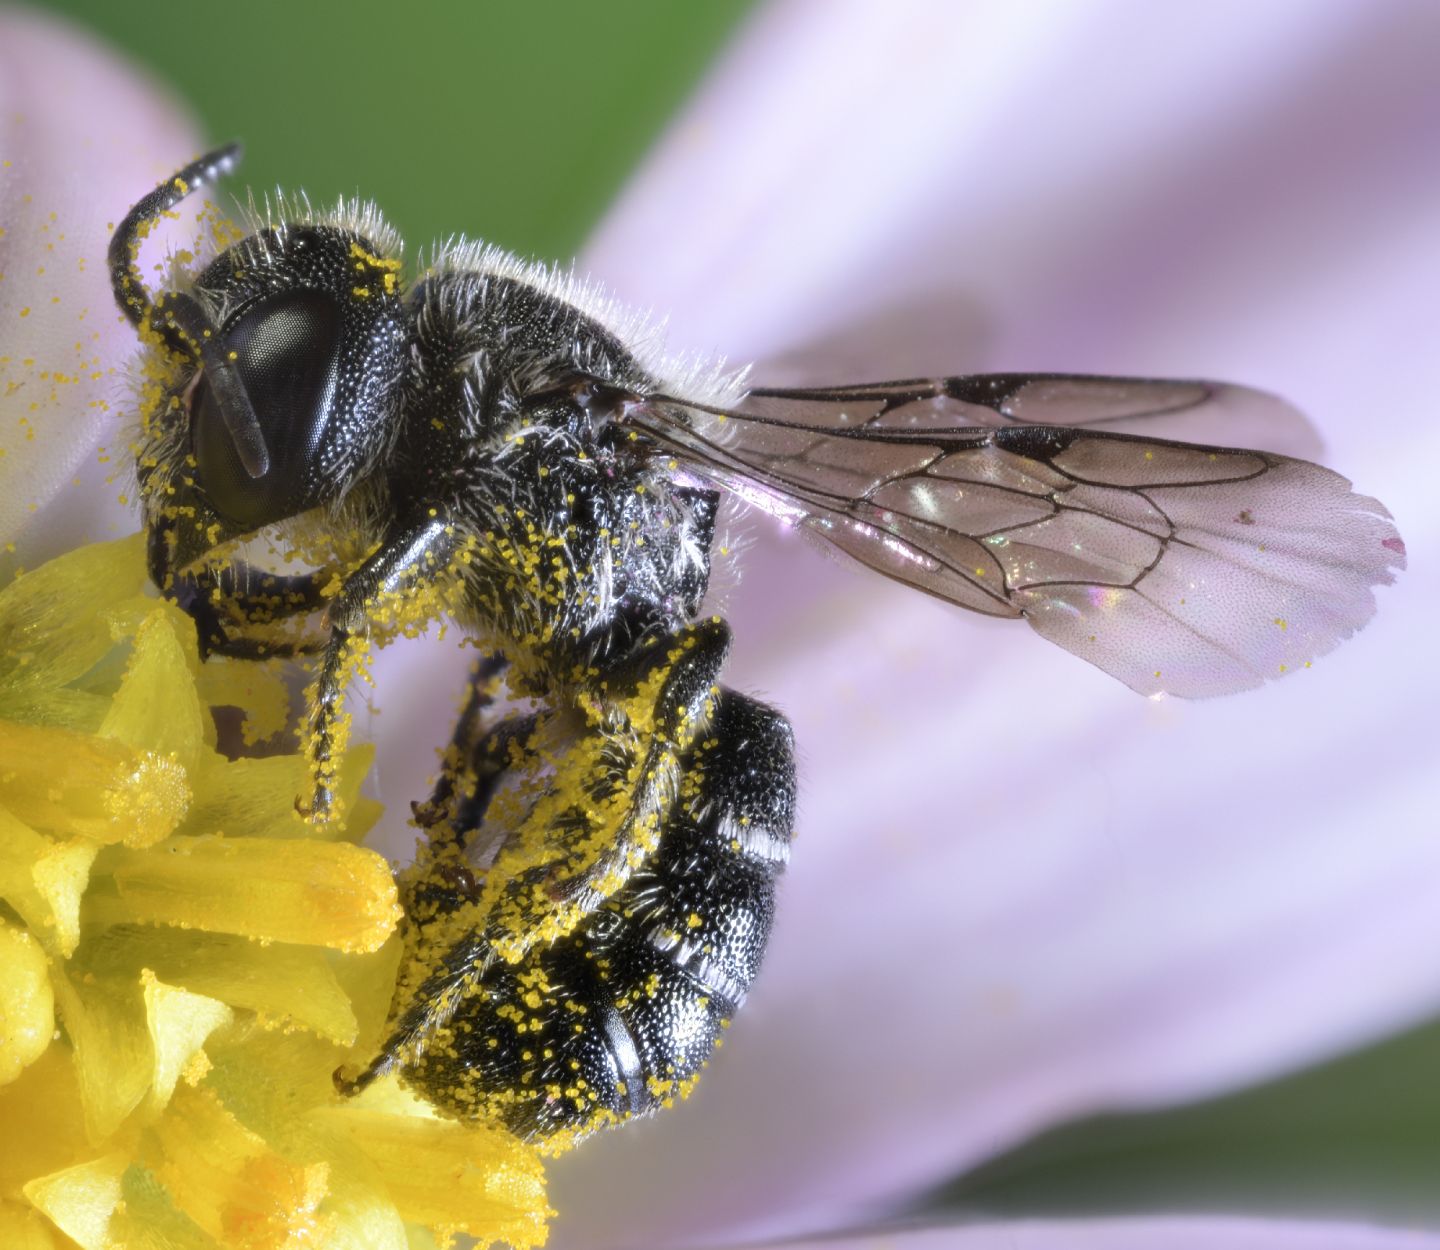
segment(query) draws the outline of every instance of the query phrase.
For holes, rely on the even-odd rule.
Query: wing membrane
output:
[[[1084,375],[1011,373],[924,379],[813,390],[755,389],[744,400],[743,411],[756,417],[777,419],[788,424],[903,429],[1045,425],[1088,428],[1179,441],[1258,448],[1307,459],[1320,454],[1320,442],[1304,416],[1279,397],[1252,388],[1201,380],[1142,379]]]
[[[1269,396],[1219,384],[1042,375],[997,375],[807,391],[756,391],[731,412],[653,396],[631,419],[693,467],[741,496],[885,575],[976,612],[1027,619],[1036,631],[1141,691],[1199,697],[1245,689],[1308,664],[1363,625],[1374,612],[1373,585],[1391,582],[1405,550],[1386,509],[1328,469],[1267,451],[1238,450],[1115,431],[1177,428],[1177,423],[1272,402],[1281,427],[1293,412]]]

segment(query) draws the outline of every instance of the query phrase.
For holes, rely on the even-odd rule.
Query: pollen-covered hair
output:
[[[579,272],[574,265],[560,266],[522,258],[496,245],[457,236],[434,248],[427,271],[435,274],[477,273],[513,281],[569,305],[610,331],[644,370],[675,396],[718,407],[734,406],[745,394],[748,368],[728,369],[724,358],[697,353],[669,351],[666,346],[667,319],[632,307],[611,295],[599,282]]]
[[[252,189],[241,212],[241,219],[251,236],[263,238],[267,232],[282,239],[287,228],[303,226],[332,228],[365,238],[380,255],[395,259],[403,259],[404,243],[402,236],[385,218],[375,202],[357,197],[340,197],[330,206],[317,208],[305,191],[291,192],[278,187],[272,192],[266,192],[258,202]]]

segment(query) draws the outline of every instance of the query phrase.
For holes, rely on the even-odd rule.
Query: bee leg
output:
[[[305,638],[292,640],[266,639],[241,635],[226,634],[217,641],[201,648],[202,659],[215,655],[230,658],[257,661],[295,658],[320,654],[325,646],[324,640]]]
[[[607,674],[605,697],[584,696],[561,717],[581,716],[583,727],[556,758],[554,770],[529,782],[536,796],[544,795],[505,837],[484,884],[487,944],[507,963],[517,963],[530,948],[570,933],[583,918],[613,895],[654,850],[665,816],[683,783],[682,757],[705,732],[718,690],[716,682],[729,645],[729,628],[716,617],[655,638]]]
[[[447,916],[481,897],[483,883],[500,837],[496,830],[484,830],[487,839],[475,846],[477,834],[481,834],[489,806],[505,777],[523,761],[534,758],[531,743],[537,723],[537,714],[512,716],[471,736],[465,759],[455,761],[454,771],[443,775],[427,805],[415,804],[418,824],[423,817],[427,840],[413,864],[397,877],[407,928],[418,932],[437,917]]]
[[[332,818],[336,744],[340,737],[345,688],[364,655],[367,626],[373,621],[399,617],[409,605],[419,616],[434,617],[442,607],[425,592],[438,590],[442,580],[451,576],[450,564],[457,547],[455,528],[441,516],[430,515],[394,526],[382,546],[348,577],[326,611],[330,629],[317,679],[313,687],[307,748],[315,784],[308,805],[297,804],[297,810],[319,824]]]
[[[322,570],[298,575],[275,573],[237,562],[216,571],[212,579],[226,607],[246,621],[264,623],[319,611],[329,603],[324,592],[337,580],[331,570]]]
[[[412,814],[419,827],[428,829],[445,822],[453,823],[453,810],[457,801],[457,791],[462,788],[462,774],[472,767],[471,762],[483,733],[482,716],[495,702],[500,676],[508,662],[501,653],[484,656],[473,668],[466,704],[456,725],[451,742],[444,752],[441,768],[429,800],[411,802]]]
[[[386,1072],[414,1067],[457,1010],[474,1010],[472,999],[491,978],[509,979],[555,939],[573,932],[655,852],[665,821],[686,781],[683,759],[700,750],[719,688],[714,685],[729,644],[729,630],[720,622],[710,620],[661,639],[611,675],[616,723],[593,727],[570,748],[587,771],[583,780],[606,789],[585,795],[587,808],[612,813],[612,827],[566,821],[567,812],[553,809],[538,825],[513,830],[482,881],[470,874],[463,843],[477,830],[498,784],[513,768],[525,773],[526,744],[536,730],[536,717],[514,717],[480,736],[468,764],[476,785],[452,807],[450,835],[460,845],[431,843],[425,863],[404,883],[408,962],[425,972],[394,1004],[391,1028],[378,1056],[357,1076],[349,1068],[335,1074],[337,1088],[352,1094]],[[456,940],[454,918],[466,907],[486,917]],[[561,785],[569,760],[565,759],[545,786]]]
[[[456,727],[438,780],[427,803],[412,805],[418,823],[426,830],[430,840],[424,868],[419,863],[398,876],[405,919],[402,928],[408,946],[424,941],[425,925],[479,899],[480,883],[464,856],[464,842],[478,825],[511,756],[510,744],[533,729],[535,716],[513,717],[487,729],[483,725],[483,713],[494,703],[494,680],[506,665],[503,657],[497,655],[486,657],[477,665],[467,702]],[[335,1070],[332,1079],[338,1092],[348,1097],[358,1093],[382,1076],[404,1065],[454,1008],[464,987],[492,959],[480,934],[472,932],[466,942],[452,950],[410,1000],[409,1005],[394,1022],[380,1051],[362,1068],[346,1064]]]
[[[425,942],[425,926],[479,900],[481,881],[464,856],[465,844],[483,820],[494,791],[534,730],[536,715],[513,716],[487,728],[482,725],[483,712],[494,703],[492,680],[505,666],[501,656],[482,659],[446,756],[446,766],[429,800],[416,813],[435,811],[426,864],[417,864],[399,875],[407,946]],[[408,1063],[453,1012],[466,990],[495,958],[481,934],[474,932],[450,950],[396,1018],[378,1054],[362,1070],[346,1064],[332,1074],[337,1090],[347,1096],[358,1093],[380,1077]]]
[[[450,951],[443,965],[419,987],[406,1011],[402,1013],[380,1051],[362,1070],[343,1065],[334,1071],[332,1079],[338,1092],[347,1097],[359,1093],[380,1077],[410,1064],[436,1030],[453,1016],[479,978],[481,971],[493,963],[493,953],[487,951],[482,936],[473,933],[467,940]]]
[[[465,855],[465,845],[479,827],[496,789],[535,729],[536,715],[512,716],[486,729],[480,725],[482,711],[491,704],[482,678],[473,687],[447,755],[447,767],[426,806],[439,812],[421,861],[399,875],[407,948],[426,944],[426,927],[479,900],[483,875],[472,869]],[[334,1071],[333,1078],[337,1091],[348,1096],[358,1093],[378,1078],[409,1063],[450,1016],[496,956],[480,932],[470,932],[462,942],[450,948],[395,1018],[380,1051],[362,1070],[348,1064]],[[477,676],[499,671],[504,662],[490,656],[478,667]],[[446,784],[452,758],[464,780]],[[454,758],[464,742],[464,758]]]
[[[194,620],[202,659],[214,655],[257,660],[318,653],[325,643],[318,639],[274,639],[245,634],[244,623],[265,624],[316,611],[325,605],[324,591],[334,578],[328,571],[297,575],[274,574],[239,563],[218,571],[203,570],[197,573],[177,573],[170,525],[163,521],[152,524],[147,537],[148,572],[154,584]]]
[[[325,647],[325,639],[316,637],[272,638],[249,632],[241,620],[253,626],[268,625],[313,611],[324,602],[319,590],[331,581],[330,573],[296,576],[267,574],[246,565],[235,565],[215,574],[180,574],[172,580],[170,597],[195,621],[201,659],[214,655],[243,659],[260,660],[318,654]],[[247,583],[258,588],[248,593],[226,593],[225,584]]]
[[[316,610],[302,605],[313,597],[320,600],[319,589],[331,579],[329,574],[281,577],[261,573],[243,564],[224,569],[220,577],[203,574],[182,574],[174,579],[170,596],[195,622],[202,661],[212,655],[251,660],[262,660],[318,654],[325,647],[325,640],[312,634],[295,637],[271,637],[247,628],[241,619],[253,626],[266,626]],[[244,579],[254,573],[254,583],[266,588],[249,595],[227,593],[221,588],[227,581]]]
[[[485,731],[475,744],[470,755],[468,786],[459,793],[450,815],[450,827],[463,850],[484,820],[491,801],[507,770],[512,767],[517,753],[524,753],[538,722],[538,714],[509,717]]]

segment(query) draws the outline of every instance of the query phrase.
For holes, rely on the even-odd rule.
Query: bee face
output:
[[[213,322],[216,349],[231,365],[235,386],[227,391],[202,367],[189,398],[189,432],[201,490],[221,517],[249,531],[323,504],[383,455],[394,430],[406,368],[407,328],[398,276],[400,260],[378,255],[370,241],[335,228],[268,229],[225,251],[198,276],[192,295]],[[236,391],[245,395],[265,451],[263,473],[244,462],[232,411]]]

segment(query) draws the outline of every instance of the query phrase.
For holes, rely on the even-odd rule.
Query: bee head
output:
[[[134,255],[146,224],[204,182],[233,165],[237,152],[227,148],[191,166],[134,207],[111,241],[110,258],[117,301],[133,322],[158,334],[168,347],[193,361],[194,371],[183,395],[198,490],[218,515],[244,532],[296,515],[340,497],[378,457],[393,434],[396,405],[405,373],[407,336],[398,257],[388,256],[356,231],[332,224],[277,225],[255,233],[221,253],[196,277],[192,289],[149,296],[141,282]]]

